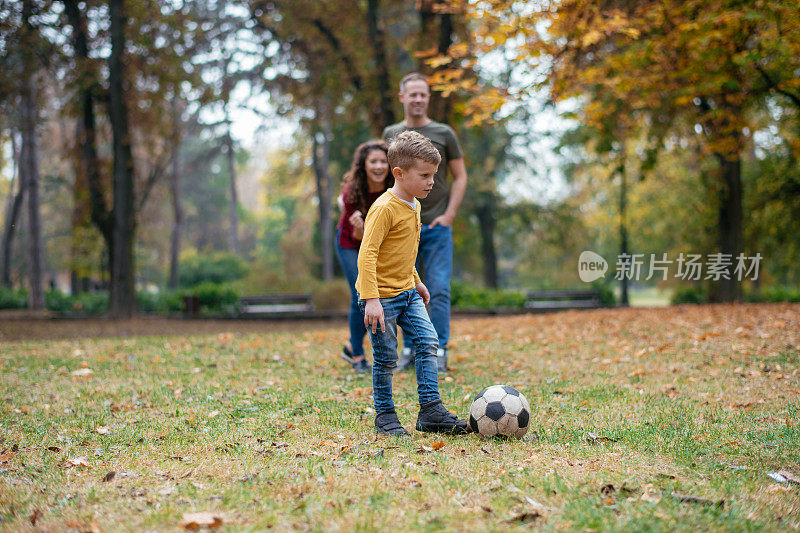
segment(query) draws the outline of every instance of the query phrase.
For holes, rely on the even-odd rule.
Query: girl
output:
[[[355,283],[358,274],[357,265],[358,252],[363,235],[364,223],[368,209],[379,196],[394,184],[394,179],[390,171],[387,156],[387,145],[382,140],[372,140],[362,144],[355,150],[351,167],[344,177],[343,192],[337,200],[341,212],[341,216],[337,225],[336,246],[337,255],[350,287],[351,293],[351,304],[349,312],[349,321],[350,337],[343,348],[342,357],[351,364],[354,370],[362,373],[371,371],[371,366],[365,361],[363,343],[366,331],[359,307]]]

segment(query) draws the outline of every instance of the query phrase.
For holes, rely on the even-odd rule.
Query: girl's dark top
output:
[[[350,223],[349,218],[358,209],[356,205],[347,201],[348,192],[350,185],[348,185],[343,192],[344,198],[344,209],[338,222],[337,228],[341,228],[338,245],[342,248],[355,249],[360,249],[361,240],[357,239],[353,237],[353,227]],[[378,192],[369,192],[367,195],[367,211],[378,197],[382,195],[384,191]],[[366,213],[362,213],[362,219],[366,219]]]

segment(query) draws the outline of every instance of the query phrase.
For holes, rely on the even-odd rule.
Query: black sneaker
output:
[[[354,364],[352,351],[345,345],[342,350],[341,354],[340,355],[342,359],[343,359],[352,365],[353,364]]]
[[[425,432],[459,434],[465,434],[470,432],[469,426],[466,421],[461,420],[454,414],[450,412],[445,408],[440,399],[426,404],[421,404],[420,409],[416,423],[416,431]]]
[[[398,361],[396,371],[405,371],[415,367],[415,353],[412,347],[404,347],[401,352],[400,357]]]
[[[352,363],[352,367],[354,371],[361,373],[366,373],[371,372],[372,368],[367,362],[365,358],[360,360]]]
[[[408,436],[409,434],[402,426],[398,418],[394,409],[378,413],[375,418],[375,426],[377,434],[385,434],[399,436]]]

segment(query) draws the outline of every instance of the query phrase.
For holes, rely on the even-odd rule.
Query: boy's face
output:
[[[427,112],[430,99],[430,91],[427,83],[422,80],[412,80],[405,83],[403,90],[398,96],[403,105],[406,117],[414,117],[421,118],[427,116]]]
[[[417,160],[410,168],[404,169],[396,166],[393,170],[397,185],[408,195],[418,198],[426,198],[433,187],[434,183],[434,177],[438,168],[438,164]]]

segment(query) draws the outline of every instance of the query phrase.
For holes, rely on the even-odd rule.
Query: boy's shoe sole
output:
[[[398,429],[400,430],[387,431],[377,428],[376,429],[376,435],[384,435],[400,437],[405,437],[411,435],[403,428]]]
[[[420,432],[437,433],[443,433],[455,435],[463,435],[471,432],[468,424],[465,421],[463,427],[458,424],[454,425],[446,424],[429,424],[421,425],[418,420],[415,429]]]

